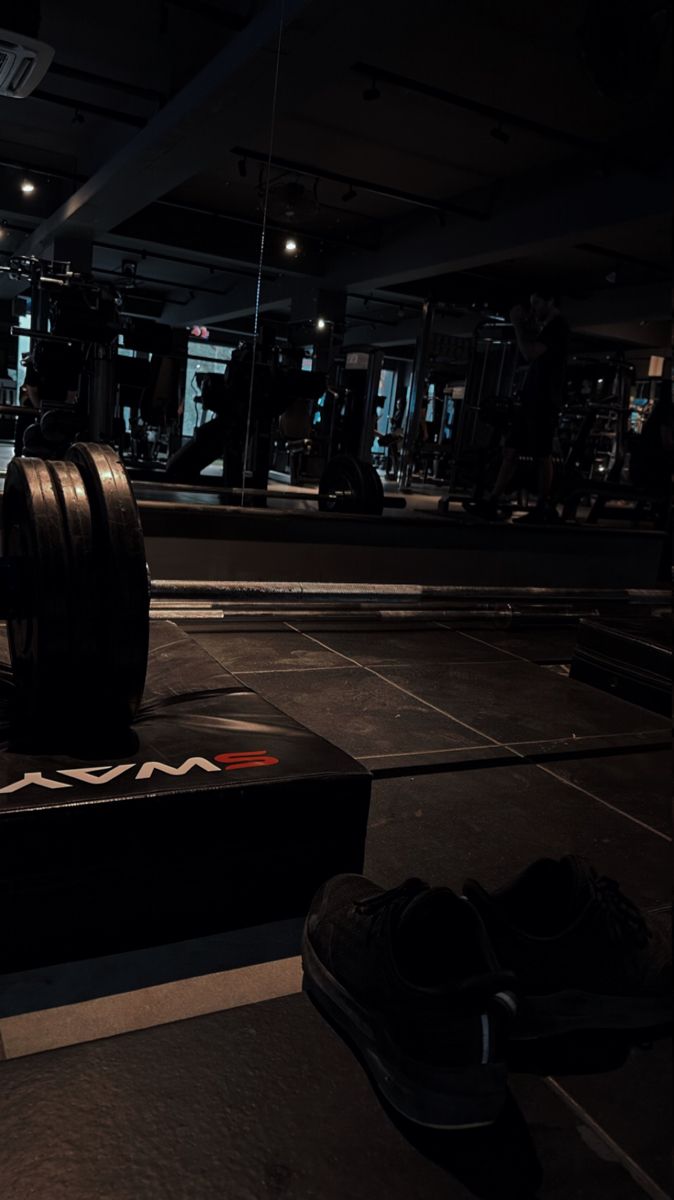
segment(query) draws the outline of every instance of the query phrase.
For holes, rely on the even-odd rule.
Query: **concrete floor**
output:
[[[496,1128],[476,1133],[423,1135],[384,1114],[356,1061],[301,994],[296,925],[288,921],[266,937],[267,953],[240,965],[241,944],[255,942],[256,930],[25,973],[0,986],[0,1034],[6,1060],[0,1067],[0,1192],[10,1200],[267,1200],[464,1200],[471,1195],[496,1200],[663,1200],[671,1191],[671,1052],[666,1042],[635,1053],[624,1067],[607,1075],[547,1078],[512,1076],[512,1103]],[[537,856],[572,852],[587,857],[659,920],[670,914],[671,787],[667,721],[565,677],[573,630],[457,633],[430,623],[412,630],[378,624],[342,625],[335,619],[277,625],[260,632],[198,632],[195,640],[262,696],[365,763],[375,775],[364,869],[386,887],[412,874],[457,887],[468,874],[493,887]]]

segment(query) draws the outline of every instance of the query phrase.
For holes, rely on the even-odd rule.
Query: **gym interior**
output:
[[[0,941],[0,1193],[7,1200],[642,1200],[671,1198],[671,183],[671,6],[664,0],[513,1],[131,0],[6,0],[0,13],[0,795],[2,934]]]

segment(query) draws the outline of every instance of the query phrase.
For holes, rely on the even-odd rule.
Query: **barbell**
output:
[[[15,457],[7,466],[2,507],[3,556],[0,560],[0,619],[6,620],[18,719],[44,727],[75,723],[80,727],[128,724],[133,720],[142,698],[148,659],[150,582],[138,509],[124,466],[113,448],[95,443],[75,443],[62,461]],[[383,489],[374,468],[345,456],[334,460],[329,479],[322,481],[318,506],[329,511],[381,511]]]
[[[150,586],[142,531],[136,503],[124,468],[114,450],[104,445],[79,443],[72,446],[63,462],[14,457],[7,467],[2,509],[3,557],[0,561],[0,616],[6,620],[19,719],[56,726],[74,720],[80,725],[127,724],[133,719],[142,698],[148,658]]]
[[[404,497],[385,494],[378,474],[372,465],[349,455],[340,455],[328,462],[316,492],[307,492],[249,487],[242,488],[167,481],[160,476],[148,478],[140,474],[133,479],[133,486],[139,493],[156,491],[183,492],[233,497],[236,504],[240,503],[241,497],[268,500],[286,500],[318,503],[319,511],[343,514],[381,515],[384,509],[403,509],[407,507]]]

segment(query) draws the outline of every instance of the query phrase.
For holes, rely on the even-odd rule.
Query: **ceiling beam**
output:
[[[520,179],[502,187],[500,198],[490,221],[478,227],[472,221],[453,219],[441,229],[436,219],[424,218],[388,240],[381,250],[343,258],[332,256],[325,266],[324,286],[336,289],[367,291],[538,254],[555,245],[572,247],[583,241],[591,242],[599,229],[671,212],[671,173],[666,167],[659,178],[646,177],[636,172],[617,172],[609,176],[577,172],[572,179],[557,176]]]
[[[98,169],[69,199],[38,227],[19,249],[22,254],[40,253],[58,236],[93,236],[105,233],[193,175],[213,158],[212,123],[213,112],[219,111],[223,94],[234,78],[247,67],[251,59],[272,42],[278,33],[281,11],[287,26],[311,0],[286,0],[282,9],[279,0],[268,0],[240,33],[235,34],[201,71],[146,124],[131,140]],[[6,283],[2,285],[2,294],[9,294]]]
[[[555,187],[521,187],[518,198],[512,193],[503,195],[500,209],[489,223],[477,229],[471,221],[457,219],[441,229],[436,220],[422,220],[415,227],[390,239],[378,252],[332,257],[320,279],[320,287],[328,290],[365,293],[422,279],[459,272],[490,264],[527,257],[544,256],[549,250],[592,240],[593,233],[633,220],[669,212],[671,201],[671,183],[664,177],[656,180],[626,173],[608,178],[576,177],[572,183],[558,182]],[[207,298],[198,298],[190,311],[190,320],[224,320],[253,313],[255,305],[255,284],[242,281],[228,296],[226,305],[213,312]],[[290,280],[282,280],[263,291],[264,302],[272,305],[290,301]],[[591,299],[588,309],[601,315],[601,304],[612,307],[612,293],[602,292]]]

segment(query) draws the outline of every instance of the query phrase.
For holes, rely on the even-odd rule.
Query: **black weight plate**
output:
[[[102,626],[98,588],[99,579],[94,560],[94,545],[91,507],[81,472],[73,462],[49,461],[47,465],[61,510],[69,569],[67,584],[68,590],[69,652],[64,667],[63,690],[68,696],[68,704],[79,723],[83,720],[98,721],[106,715],[105,697],[101,693],[100,680],[105,669],[105,646],[102,642]]]
[[[364,491],[364,484],[358,461],[350,455],[339,455],[329,460],[319,483],[319,511],[338,513],[358,512]]]
[[[383,491],[380,480],[371,464],[364,463],[350,455],[339,455],[329,461],[319,484],[319,510],[325,512],[371,514],[380,514],[383,510]]]
[[[32,718],[40,718],[58,709],[70,647],[69,596],[69,558],[60,506],[51,475],[46,463],[39,459],[15,458],[7,466],[2,513],[4,553],[9,557],[21,559],[25,568],[25,616],[8,619],[7,628],[14,677],[21,713]]]
[[[110,709],[126,720],[132,719],[141,701],[147,666],[149,631],[149,585],[143,536],[137,507],[124,467],[111,447],[90,443],[77,443],[68,451],[68,459],[77,466],[82,475],[91,507],[97,602],[102,631],[100,644],[106,675],[97,682],[107,692]]]
[[[361,462],[360,466],[365,486],[366,492],[367,512],[376,515],[382,515],[384,508],[384,488],[380,477],[375,467],[370,463]]]

